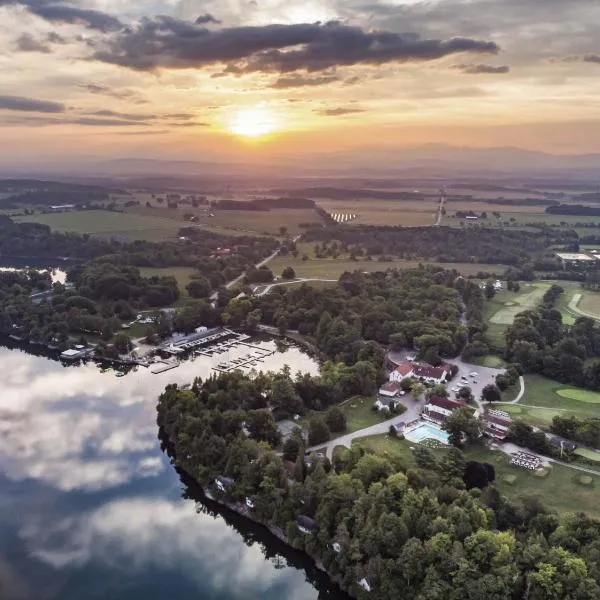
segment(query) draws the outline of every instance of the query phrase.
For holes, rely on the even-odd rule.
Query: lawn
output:
[[[484,367],[503,369],[506,365],[506,362],[501,357],[494,355],[487,355],[483,357],[476,357],[472,360],[473,364]]]
[[[383,413],[372,410],[372,406],[376,399],[374,396],[370,397],[359,397],[357,396],[346,401],[341,407],[345,414],[347,419],[347,429],[345,433],[351,433],[376,424],[394,417],[396,415],[389,413]],[[395,414],[399,417],[400,413]]]
[[[186,288],[187,285],[191,280],[194,275],[199,273],[196,269],[189,267],[173,267],[165,268],[141,267],[140,272],[143,277],[148,277],[157,276],[161,277],[166,276],[173,276],[177,281],[182,296],[188,296]]]
[[[548,507],[562,513],[580,511],[584,511],[595,517],[600,517],[600,506],[598,502],[598,490],[600,490],[600,477],[592,476],[591,484],[583,485],[578,481],[581,473],[560,465],[554,465],[544,478],[529,471],[510,465],[508,456],[500,452],[479,447],[468,449],[465,453],[467,459],[493,464],[496,472],[496,487],[507,497],[515,500],[522,496],[531,495],[539,496]],[[379,454],[400,457],[409,469],[415,465],[411,447],[415,445],[385,435],[357,439],[353,444],[369,449]],[[443,449],[435,449],[435,454],[442,455],[447,451]]]
[[[62,213],[44,214],[37,214],[16,218],[20,222],[33,222],[48,225],[52,230],[60,232],[72,232],[83,234],[111,236],[119,238],[158,241],[176,238],[179,230],[183,224],[172,219],[118,212],[98,210],[91,210],[87,211],[75,211]]]
[[[587,316],[589,316],[600,321],[600,294],[582,290],[582,295],[579,301],[576,305],[576,308]]]
[[[600,404],[600,393],[595,392],[588,390],[574,388],[556,389],[556,394],[563,398],[584,402],[595,404]]]
[[[517,314],[525,310],[537,307],[540,303],[544,294],[551,285],[547,283],[537,283],[535,284],[522,284],[519,293],[515,294],[513,292],[503,291],[499,292],[494,299],[496,305],[502,302],[502,307],[488,319],[490,323],[500,325],[512,325]]]
[[[600,452],[595,451],[591,449],[585,448],[578,448],[575,450],[575,454],[592,461],[596,462],[600,462]]]

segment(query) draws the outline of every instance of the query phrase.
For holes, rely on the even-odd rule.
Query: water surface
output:
[[[210,363],[199,358],[158,376],[142,368],[119,379],[112,373],[101,373],[95,364],[67,368],[58,362],[2,347],[0,353],[2,372],[0,402],[0,597],[4,600],[91,600],[220,599],[307,600],[342,597],[302,554],[291,552],[256,526],[227,512],[183,497],[190,494],[160,450],[156,424],[155,399],[167,383],[183,383],[210,374]],[[270,357],[267,367],[278,369],[287,362],[293,370],[316,372],[318,366],[296,348]]]

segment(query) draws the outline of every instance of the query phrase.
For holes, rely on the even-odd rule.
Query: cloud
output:
[[[213,15],[207,13],[201,16],[200,16],[196,19],[195,23],[199,25],[204,24],[221,24],[222,22],[214,17]]]
[[[141,71],[152,71],[163,68],[179,69],[207,67],[219,63],[226,63],[231,73],[264,72],[287,73],[300,70],[312,72],[324,71],[333,67],[363,64],[376,65],[394,62],[415,62],[435,60],[453,54],[465,52],[497,54],[499,47],[493,42],[467,38],[435,39],[422,39],[413,34],[400,34],[387,31],[369,31],[337,22],[287,25],[279,24],[259,26],[226,28],[213,31],[188,22],[164,16],[159,16],[153,19],[144,19],[136,26],[122,31],[99,43],[92,57],[97,60]]]
[[[314,112],[322,116],[340,116],[357,113],[366,112],[365,109],[348,107],[337,107],[333,108],[321,109],[316,109]]]
[[[303,87],[311,87],[325,85],[331,83],[338,82],[340,78],[336,75],[325,75],[318,77],[309,77],[297,74],[288,76],[280,77],[269,87],[276,89],[285,89]]]
[[[590,54],[583,56],[583,62],[600,64],[600,55]]]
[[[112,31],[117,31],[123,28],[123,24],[115,17],[104,12],[91,9],[84,9],[65,3],[61,0],[0,0],[0,6],[18,5],[23,6],[32,13],[45,20],[55,23],[82,24],[91,29],[107,32]]]
[[[466,74],[505,74],[510,72],[510,67],[505,65],[501,66],[496,66],[484,64],[462,64],[455,67],[455,68],[460,70]]]
[[[66,109],[64,104],[55,102],[28,98],[17,96],[2,95],[4,96],[0,96],[0,109],[4,110],[49,113],[63,113]]]
[[[89,83],[85,84],[81,84],[79,87],[86,90],[92,94],[98,95],[102,95],[113,98],[131,100],[138,104],[145,104],[149,102],[138,95],[137,92],[127,89],[119,90],[121,89],[114,89],[106,85],[93,83]]]
[[[37,39],[29,33],[23,33],[15,42],[15,49],[21,52],[29,52],[50,53],[51,49],[47,44]]]

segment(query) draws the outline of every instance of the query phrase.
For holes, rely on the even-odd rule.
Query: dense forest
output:
[[[222,315],[223,323],[233,327],[247,327],[249,320],[277,327],[282,331],[293,330],[311,338],[326,357],[349,364],[359,360],[367,343],[372,341],[398,348],[414,347],[426,362],[439,365],[443,357],[457,356],[467,339],[467,329],[461,322],[463,307],[463,294],[476,285],[464,280],[457,272],[433,267],[411,270],[391,270],[368,274],[344,272],[335,288],[318,289],[305,285],[288,289],[277,287],[268,295],[230,300]],[[375,352],[376,345],[369,345],[369,354]]]
[[[517,230],[474,228],[427,227],[407,228],[397,227],[340,226],[333,228],[325,228],[308,231],[303,241],[310,242],[329,242],[337,239],[343,246],[358,255],[371,256],[391,256],[411,260],[430,260],[444,263],[461,262],[500,264],[511,266],[520,266],[544,255],[548,246],[552,243],[565,243],[565,240],[577,240],[575,232],[548,229],[534,233]]]
[[[332,466],[327,459],[305,458],[302,442],[297,446],[296,461],[286,463],[275,449],[269,411],[262,408],[270,399],[272,381],[251,380],[240,375],[224,375],[197,382],[188,390],[169,385],[158,401],[158,422],[172,461],[223,500],[247,512],[255,520],[265,524],[322,563],[331,577],[354,596],[382,600],[410,599],[535,600],[591,600],[600,597],[600,524],[582,514],[559,517],[533,498],[524,498],[519,502],[507,501],[493,485],[467,490],[467,472],[478,464],[468,463],[457,448],[441,454],[420,447],[413,466],[396,457],[376,455],[357,447],[335,456]],[[212,485],[216,477],[226,477],[224,493]],[[310,528],[311,533],[300,533],[298,519]],[[365,578],[371,591],[366,593],[357,583]]]

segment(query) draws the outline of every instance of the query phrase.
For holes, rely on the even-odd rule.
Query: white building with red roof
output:
[[[502,411],[489,411],[484,414],[483,419],[485,426],[485,433],[491,437],[498,441],[503,441],[507,436],[512,423],[510,416],[506,413]]]
[[[436,423],[441,424],[452,414],[453,410],[467,406],[464,402],[453,400],[437,395],[433,395],[423,409],[422,416],[424,419],[432,421]]]
[[[414,367],[412,363],[400,363],[390,374],[390,382],[399,382],[404,379],[412,376]]]

